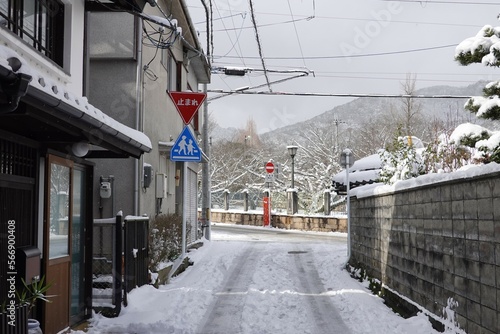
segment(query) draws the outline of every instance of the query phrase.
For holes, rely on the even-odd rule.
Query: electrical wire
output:
[[[242,16],[243,18],[244,14],[246,17],[246,12],[240,12],[238,13],[232,14],[225,16],[223,16],[213,19],[213,21],[224,20],[222,19],[231,18],[237,16]],[[207,20],[203,21],[196,22],[194,23],[195,25],[198,24],[206,24]],[[201,0],[202,2],[204,1],[202,0]]]
[[[458,23],[435,22],[417,21],[395,20],[391,19],[391,23],[413,24],[426,25],[446,26],[459,27],[477,27],[481,28],[483,25],[472,24],[468,24],[464,22]],[[302,17],[295,19],[295,23],[296,22],[307,20],[315,19],[330,20],[337,20],[358,21],[369,22],[374,20],[373,17],[369,18],[344,17],[338,16],[326,16],[322,15],[318,16],[314,15],[315,16],[296,15],[296,17]],[[262,24],[258,25],[259,28],[291,23],[294,21],[290,20],[266,24]],[[289,14],[266,12],[255,12],[259,15],[280,16],[289,16]],[[253,29],[253,26],[247,26],[242,29]],[[196,9],[200,7],[194,6],[189,6]],[[224,29],[217,29],[216,31],[224,31]],[[409,1],[412,2],[417,2],[415,1]]]
[[[285,24],[293,23],[303,21],[309,21],[312,17],[308,16],[310,17],[305,17],[303,18],[290,20],[277,22],[273,23],[263,24],[258,25],[258,28],[275,26]],[[234,30],[240,30],[254,29],[253,25],[251,26],[243,26],[239,28],[229,28],[219,29],[213,30],[217,32],[222,32]],[[199,31],[202,32],[206,32],[204,31]]]
[[[257,26],[255,18],[255,14],[253,6],[253,1],[249,0],[250,9],[252,21],[254,27],[256,40],[257,41],[258,49],[262,65],[262,69],[264,70],[264,74],[270,92],[272,92],[272,88],[269,79],[268,74],[267,76],[265,61],[263,55],[262,48],[260,40]]]
[[[320,97],[347,97],[364,98],[368,97],[385,98],[401,98],[424,99],[467,99],[471,97],[470,95],[422,95],[400,94],[373,94],[351,93],[310,93],[296,92],[276,91],[278,92],[262,91],[234,90],[228,91],[210,89],[206,92],[211,93],[225,94],[254,95],[283,96],[297,96]]]
[[[283,79],[277,80],[272,82],[272,84],[276,84],[280,83],[297,78],[305,76],[306,76],[310,73],[304,72],[295,76],[289,77]],[[225,93],[212,97],[208,98],[207,101],[211,101],[225,97],[233,94],[235,93]],[[261,84],[256,86],[245,88],[245,90],[261,88],[267,85],[267,83],[263,84]]]
[[[419,0],[380,0],[378,1],[387,2],[398,2],[413,3],[422,5],[425,4],[425,5],[430,4],[449,4],[470,5],[492,5],[499,6],[500,4],[500,3],[482,2],[470,2],[450,1],[431,1],[427,0],[423,1]]]
[[[158,43],[156,47],[156,49],[154,55],[150,61],[146,64],[144,68],[147,69],[149,68],[149,66],[153,61],[156,57],[159,49],[160,47],[160,43]],[[163,33],[160,30],[160,35],[159,40],[162,40]]]
[[[300,40],[295,22],[293,24],[295,32],[295,33],[299,47],[300,53],[302,57],[303,66],[307,68],[306,61],[305,63],[304,55],[302,47]],[[287,0],[288,6],[292,20],[294,20],[294,15],[289,0]]]
[[[224,26],[225,30],[224,30],[226,33],[230,42],[232,45],[231,50],[235,49],[234,48],[234,47],[238,41],[234,41],[233,43],[233,39],[229,33],[229,30],[227,29],[224,21],[222,21],[222,25]],[[236,49],[236,55],[237,53],[238,57],[242,62],[244,64],[245,62],[241,54]],[[216,3],[215,6],[215,7],[220,17],[220,12],[219,8]],[[230,51],[226,53],[226,55],[229,54]],[[238,37],[237,37],[238,39],[240,38]]]
[[[332,59],[355,58],[369,57],[402,54],[434,50],[447,48],[451,47],[455,47],[459,44],[457,43],[451,44],[439,46],[423,48],[413,49],[394,51],[375,53],[359,54],[345,55],[317,56],[291,57],[278,57],[280,56],[272,57],[266,57],[266,59],[275,60],[299,60],[303,58],[308,60],[327,59]],[[259,59],[259,57],[253,56],[246,56],[243,58],[250,59]],[[237,57],[231,56],[225,56],[224,58],[235,58]],[[221,56],[213,56],[217,58],[222,58]]]
[[[236,44],[238,47],[240,54],[243,54],[243,51],[239,42],[241,35],[243,31],[242,29],[239,29],[239,32],[236,37]],[[246,11],[242,17],[241,27],[242,25],[243,27],[247,14],[247,12]],[[236,27],[235,20],[234,22],[234,17],[231,17],[231,19],[233,27]],[[232,11],[231,7],[229,7],[230,13],[232,13]],[[226,53],[226,55],[230,53],[230,51]]]

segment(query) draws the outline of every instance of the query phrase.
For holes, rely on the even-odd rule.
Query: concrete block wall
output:
[[[326,216],[278,215],[272,215],[271,220],[271,225],[274,227],[286,229],[293,229],[309,231],[334,232],[347,232],[347,219],[343,218]],[[211,221],[214,222],[239,224],[244,225],[263,226],[263,215],[258,213],[233,212],[220,210],[213,210],[211,213]]]
[[[351,265],[358,264],[365,268],[369,276],[377,278],[394,290],[439,316],[443,316],[443,310],[451,300],[459,303],[454,307],[455,319],[461,328],[468,333],[486,333],[491,334],[500,332],[500,172],[473,178],[452,181],[399,191],[389,194],[360,198],[351,197]]]

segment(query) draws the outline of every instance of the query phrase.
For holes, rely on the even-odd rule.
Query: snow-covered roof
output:
[[[354,162],[353,166],[350,169],[350,171],[359,171],[375,169],[379,169],[381,165],[381,162],[380,155],[377,153],[360,159]]]
[[[372,183],[378,179],[381,167],[381,160],[379,154],[374,154],[369,156],[365,157],[354,162],[353,166],[349,170],[349,183],[352,185],[359,185]],[[346,175],[346,171],[344,170],[335,175],[333,178],[333,181],[337,188],[341,188],[345,186]]]
[[[380,168],[375,170],[362,171],[350,172],[349,175],[349,182],[352,184],[363,184],[372,182],[379,178]],[[340,184],[345,185],[346,173],[344,169],[344,171],[335,175],[333,179],[334,182]]]
[[[54,106],[67,105],[73,107],[71,109],[79,112],[75,114],[68,114],[68,117],[84,119],[94,128],[121,139],[123,141],[140,148],[141,151],[147,152],[151,151],[152,147],[150,139],[143,133],[127,126],[117,121],[89,103],[86,97],[82,96],[77,93],[72,91],[67,84],[47,73],[42,74],[30,65],[23,57],[13,50],[4,46],[0,46],[0,66],[10,71],[14,71],[9,64],[8,59],[13,57],[18,59],[21,63],[21,67],[14,73],[21,73],[33,77],[29,84],[28,93],[32,90],[42,92],[54,99]]]

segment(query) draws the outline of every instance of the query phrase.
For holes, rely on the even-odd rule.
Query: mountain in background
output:
[[[225,128],[221,127],[217,124],[214,124],[212,128],[210,130],[210,135],[211,141],[234,141],[237,136],[240,131],[241,130],[233,127]]]
[[[369,119],[386,116],[391,109],[396,110],[402,106],[402,98],[376,97],[360,97],[342,105],[337,106],[323,113],[308,120],[279,128],[259,135],[260,139],[267,143],[291,143],[301,143],[303,136],[308,130],[328,126],[335,127],[336,122],[341,130],[350,129],[354,131]],[[467,98],[419,98],[414,100],[421,106],[421,113],[426,120],[439,120],[457,123],[469,122],[483,125],[492,129],[499,126],[491,121],[479,120],[475,115],[463,109]],[[480,96],[484,87],[489,81],[480,81],[465,87],[441,86],[434,86],[416,90],[414,95],[437,96]],[[240,130],[236,128],[222,128],[216,125],[211,132],[213,141],[222,140],[234,141]]]
[[[268,143],[301,143],[301,139],[307,130],[328,126],[335,127],[335,122],[339,123],[339,129],[350,129],[355,130],[369,119],[375,119],[387,114],[390,109],[396,110],[402,106],[402,98],[376,97],[362,97],[338,106],[308,120],[283,127],[260,135],[261,139]],[[490,128],[499,127],[490,121],[478,120],[475,115],[463,109],[467,98],[419,98],[414,100],[421,105],[421,113],[425,119],[430,121],[435,119],[457,123],[469,122],[483,125]],[[465,87],[435,86],[415,90],[414,95],[437,96],[481,96],[484,87],[489,81],[481,81]]]

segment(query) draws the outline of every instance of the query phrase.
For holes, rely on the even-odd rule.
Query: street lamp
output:
[[[292,160],[292,164],[291,181],[291,187],[293,190],[294,186],[294,158],[296,154],[298,147],[296,146],[287,146],[287,149],[290,156]]]
[[[296,154],[298,147],[296,146],[287,146],[287,149],[290,156],[292,160],[291,179],[291,188],[288,193],[289,213],[289,214],[293,214],[297,213],[298,210],[297,205],[298,200],[297,199],[297,193],[294,184],[294,158]]]

